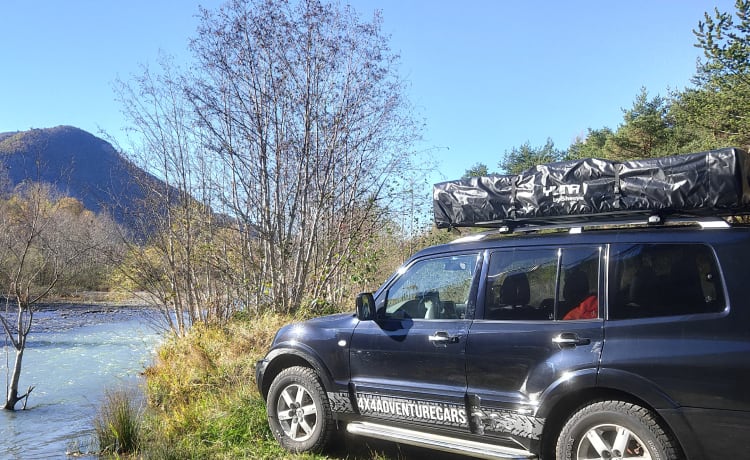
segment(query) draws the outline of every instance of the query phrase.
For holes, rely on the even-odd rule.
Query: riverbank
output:
[[[189,459],[246,459],[366,460],[419,459],[442,460],[455,460],[461,457],[426,450],[340,434],[327,455],[301,454],[297,455],[284,451],[274,439],[268,427],[265,405],[255,386],[254,365],[266,352],[277,330],[283,325],[303,318],[267,314],[259,317],[238,317],[223,327],[194,326],[186,337],[168,340],[158,349],[154,363],[145,371],[147,396],[149,407],[144,426],[145,437],[141,454],[144,459],[176,460]]]
[[[39,305],[46,307],[54,307],[55,305],[92,306],[114,307],[118,308],[123,307],[130,307],[134,306],[143,307],[155,304],[152,297],[149,293],[143,292],[113,291],[78,291],[62,295],[50,296],[45,299],[44,303]]]
[[[277,446],[267,426],[264,405],[255,388],[254,375],[254,362],[264,353],[278,326],[293,319],[286,317],[268,315],[252,319],[236,319],[223,327],[194,326],[186,337],[168,339],[158,348],[153,365],[146,370],[146,395],[149,407],[144,423],[144,437],[141,456],[146,459],[227,459],[242,458],[265,459],[296,458],[322,458],[326,457],[291,456]]]

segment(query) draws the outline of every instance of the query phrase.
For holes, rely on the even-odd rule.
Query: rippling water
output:
[[[0,459],[65,459],[67,451],[78,449],[88,451],[92,437],[92,423],[105,389],[130,388],[140,384],[139,373],[151,362],[153,351],[161,335],[152,327],[155,311],[143,308],[104,308],[72,306],[41,311],[36,314],[25,352],[19,391],[23,394],[28,386],[34,385],[26,410],[13,412],[0,410]],[[5,345],[0,352],[0,391],[4,394],[8,366],[12,366],[16,352],[0,337],[0,345]]]

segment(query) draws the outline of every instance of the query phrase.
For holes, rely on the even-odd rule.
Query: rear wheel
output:
[[[330,405],[321,383],[313,370],[305,367],[296,366],[284,370],[277,375],[270,386],[267,401],[267,413],[271,429],[275,438],[285,449],[295,452],[302,452],[306,451],[319,452],[324,449],[331,437],[334,429],[334,422],[331,415]]]
[[[676,443],[662,426],[653,412],[643,407],[621,401],[600,401],[584,407],[570,417],[562,429],[557,443],[556,456],[557,460],[605,460],[636,459],[659,460],[675,460],[679,458],[678,449]]]

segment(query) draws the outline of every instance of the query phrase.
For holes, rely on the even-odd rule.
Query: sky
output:
[[[401,56],[400,75],[408,82],[407,95],[414,107],[414,117],[424,122],[423,139],[414,147],[436,163],[430,182],[456,179],[477,162],[496,172],[504,153],[527,142],[534,147],[544,145],[548,138],[563,150],[590,128],[617,127],[622,121],[622,110],[630,107],[643,86],[653,96],[689,86],[700,54],[692,32],[707,10],[734,11],[733,0],[632,0],[624,1],[578,0],[554,1],[464,0],[350,0],[362,17],[370,20],[375,9],[382,10],[384,32],[390,36],[391,48]],[[115,81],[132,79],[144,65],[156,66],[160,52],[174,56],[177,62],[189,63],[188,41],[196,36],[198,5],[213,10],[224,2],[217,0],[139,0],[117,1],[89,0],[0,0],[0,132],[69,125],[124,142],[126,122],[112,87]]]

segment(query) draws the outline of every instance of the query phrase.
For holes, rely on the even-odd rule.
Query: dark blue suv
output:
[[[750,420],[750,291],[747,264],[750,259],[750,229],[711,218],[666,220],[656,225],[632,222],[586,228],[572,226],[564,231],[509,235],[494,231],[472,235],[449,244],[428,248],[414,255],[376,293],[359,295],[356,314],[340,314],[287,326],[279,331],[267,356],[257,364],[257,385],[266,401],[270,426],[277,440],[290,451],[320,451],[343,426],[351,433],[483,458],[514,459],[748,459]]]

